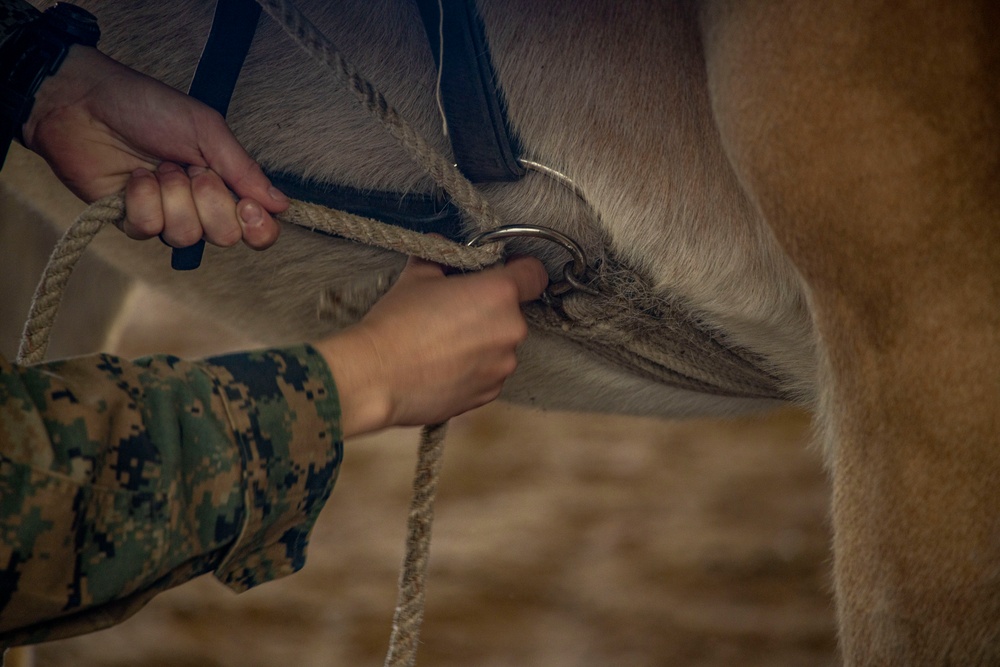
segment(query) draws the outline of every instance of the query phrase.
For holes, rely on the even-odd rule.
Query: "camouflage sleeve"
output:
[[[294,572],[303,565],[309,532],[334,483],[342,455],[339,404],[331,375],[321,356],[309,346],[215,357],[196,364],[165,356],[126,362],[109,354],[16,368],[0,357],[0,647],[66,637],[112,625],[135,612],[157,593],[209,571],[236,591]]]
[[[0,45],[13,34],[19,26],[31,20],[39,15],[38,10],[28,3],[23,0],[0,0]]]

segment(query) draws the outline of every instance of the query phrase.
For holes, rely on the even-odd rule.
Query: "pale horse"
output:
[[[536,172],[515,183],[482,187],[503,221],[545,224],[576,238],[590,253],[606,253],[728,345],[746,351],[779,382],[782,397],[815,411],[833,487],[834,569],[841,644],[847,664],[997,664],[1000,660],[1000,270],[1000,42],[991,34],[1000,23],[1000,8],[989,2],[657,2],[481,0],[479,6],[509,120],[528,157],[570,176],[593,209],[583,206],[565,187]],[[270,22],[263,23],[251,50],[228,118],[237,135],[265,166],[325,182],[401,192],[425,192],[430,182],[387,134]],[[316,314],[331,291],[400,268],[402,257],[290,227],[274,249],[209,251],[201,269],[185,275],[169,271],[165,247],[104,234],[98,252],[124,271],[155,283],[268,343],[312,338],[334,325]],[[666,385],[547,331],[534,330],[522,351],[520,369],[505,387],[505,399],[549,407],[668,416],[733,414],[768,409],[776,400],[702,393]],[[448,152],[436,103],[433,61],[413,5],[394,0],[302,1],[301,7],[437,149]],[[177,87],[186,88],[210,20],[213,2],[80,2],[101,17],[106,52]],[[81,207],[45,180],[42,166],[18,153],[4,172],[5,185],[63,225]],[[557,271],[559,251],[533,246]]]

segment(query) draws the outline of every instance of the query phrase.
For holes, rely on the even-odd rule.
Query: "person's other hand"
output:
[[[125,189],[127,219],[124,230],[131,238],[144,239],[160,235],[170,246],[186,247],[203,238],[218,246],[230,246],[241,240],[254,249],[265,249],[275,242],[280,228],[270,215],[287,209],[288,199],[272,186],[266,176],[233,136],[221,115],[193,98],[121,64],[92,48],[74,45],[57,73],[43,82],[23,132],[25,146],[41,155],[67,187],[87,203]],[[238,202],[227,186],[240,198]]]
[[[518,257],[504,265],[473,274],[446,276],[438,265],[412,257],[397,282],[360,322],[338,335],[314,344],[331,367],[341,401],[344,436],[368,432],[395,425],[404,426],[437,423],[497,398],[505,380],[517,368],[516,347],[527,338],[527,327],[519,303],[537,299],[549,281],[544,267],[536,258]]]

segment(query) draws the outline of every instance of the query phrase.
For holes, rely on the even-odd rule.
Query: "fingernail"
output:
[[[193,165],[188,167],[187,172],[188,176],[192,178],[207,172],[208,169],[201,166]]]
[[[268,191],[269,196],[276,202],[284,204],[289,202],[288,197],[275,187],[271,186]]]
[[[249,227],[256,227],[261,225],[263,220],[263,215],[261,210],[257,204],[253,202],[247,202],[239,208],[239,215],[244,224]]]

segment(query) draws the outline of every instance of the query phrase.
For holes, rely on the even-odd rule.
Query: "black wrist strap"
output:
[[[15,30],[11,36],[0,44],[0,165],[1,169],[13,138],[23,142],[22,132],[23,124],[29,119],[37,90],[45,79],[58,71],[73,44],[96,46],[100,36],[95,17],[84,10],[67,3],[58,3],[42,14],[38,14]]]
[[[11,36],[0,45],[0,168],[2,168],[11,143],[15,139],[22,140],[21,132],[22,120],[28,116],[34,101],[34,94],[50,68],[47,63],[52,57],[45,43],[28,45],[31,40],[29,27],[40,19],[41,14],[37,14],[34,19],[26,22],[16,29]]]

